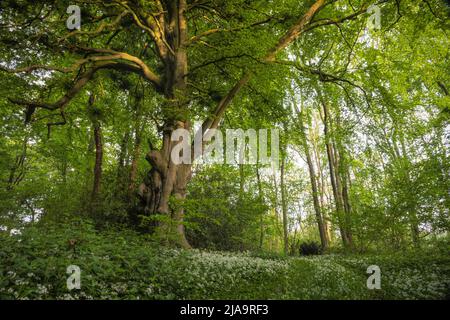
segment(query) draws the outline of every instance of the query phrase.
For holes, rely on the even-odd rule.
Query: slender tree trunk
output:
[[[331,182],[338,220],[339,227],[342,240],[344,247],[346,248],[350,247],[350,241],[347,234],[343,217],[344,213],[343,202],[340,191],[340,181],[338,178],[338,174],[335,169],[336,164],[332,145],[330,140],[329,131],[329,112],[326,103],[322,101],[324,112],[324,133],[326,142],[326,146]]]
[[[257,164],[256,168],[256,172],[258,189],[258,198],[260,203],[262,204],[264,198],[263,193],[259,167]],[[263,247],[264,235],[264,212],[261,212],[260,217],[260,231],[259,244],[259,248],[261,251]]]
[[[240,182],[240,192],[239,196],[241,200],[244,192],[245,176],[244,168],[244,164],[239,164],[239,168]]]
[[[342,158],[341,154],[335,144],[333,144],[334,156],[335,164],[335,173],[337,192],[343,207],[343,216],[344,230],[348,243],[348,247],[353,248],[353,239],[351,229],[351,209],[348,194],[348,188],[345,169],[343,167]]]
[[[99,205],[100,197],[102,174],[103,150],[102,132],[100,118],[100,111],[94,107],[95,99],[94,95],[92,93],[89,99],[89,110],[91,113],[95,151],[95,160],[93,174],[94,174],[93,185],[91,195],[91,211],[94,212],[98,209]]]
[[[130,201],[136,190],[136,182],[138,170],[138,162],[141,154],[142,134],[143,128],[141,123],[142,103],[144,99],[144,91],[142,91],[142,94],[139,94],[136,88],[134,117],[135,115],[134,124],[134,146],[132,155],[132,159],[130,169],[129,176],[128,193]]]
[[[126,187],[126,170],[128,154],[128,144],[130,136],[129,128],[127,128],[127,130],[124,135],[121,142],[119,155],[118,160],[117,176],[118,184],[118,188],[117,188],[120,193],[124,192],[124,191]]]
[[[130,196],[131,195],[133,194],[136,188],[136,181],[138,169],[138,163],[141,152],[141,141],[142,143],[141,134],[141,129],[138,127],[136,127],[135,132],[135,138],[133,154],[131,164],[130,171],[129,184],[128,188]]]
[[[408,212],[410,223],[411,235],[412,241],[414,246],[419,247],[420,245],[420,233],[418,217],[417,216],[415,199],[411,197],[408,201]],[[408,153],[406,147],[405,136],[401,133],[399,138],[402,152],[402,156],[406,165],[406,173],[408,185],[413,186],[413,183],[409,172],[410,164]]]
[[[325,181],[322,167],[322,163],[320,157],[319,149],[316,143],[313,143],[314,154],[318,171],[319,176],[317,180],[320,206],[322,219],[325,231],[325,236],[328,247],[331,241],[331,230],[327,215],[325,208]]]
[[[25,138],[22,145],[22,149],[20,154],[16,156],[15,162],[13,166],[11,167],[6,189],[10,191],[22,181],[25,175],[25,162],[27,153],[28,143],[28,137],[25,137]]]
[[[322,249],[326,249],[328,246],[327,238],[325,229],[321,213],[321,208],[319,202],[318,194],[318,190],[316,182],[316,177],[314,165],[311,158],[310,150],[306,135],[305,130],[303,119],[303,110],[299,115],[300,130],[302,142],[306,156],[307,164],[309,171],[310,181],[312,190],[313,204],[315,212],[316,217],[316,221],[318,225],[319,234],[320,236]]]
[[[278,197],[279,195],[279,190],[277,181],[275,168],[273,168],[272,177],[274,191],[275,197],[274,195],[272,204],[275,216],[276,229],[277,233],[277,241],[279,237],[279,236],[283,237],[283,233],[282,228],[280,225],[279,201]],[[277,247],[278,245],[278,240],[277,242]]]
[[[138,169],[138,161],[140,156],[141,148],[141,138],[139,132],[135,140],[135,144],[133,152],[133,156],[130,169],[130,178],[129,189],[130,193],[133,193],[136,187],[136,181]]]
[[[288,220],[286,192],[285,179],[285,174],[286,156],[283,151],[282,156],[282,158],[280,174],[280,183],[282,203],[283,225],[283,236],[284,252],[286,256],[289,253],[288,248],[289,250],[288,237]]]
[[[92,198],[93,203],[98,200],[101,189],[102,167],[103,156],[103,152],[102,133],[100,124],[96,124],[94,127],[95,152],[94,178],[94,180],[91,199]]]
[[[326,233],[328,245],[330,245],[333,238],[332,235],[332,228],[331,221],[329,218],[326,208],[326,204],[332,203],[331,195],[327,192],[326,185],[326,180],[320,154],[319,142],[315,141],[313,144],[314,152],[317,164],[318,171],[320,175],[320,180],[318,179],[320,199],[320,203],[322,210],[322,216]],[[318,114],[320,119],[324,124],[324,117],[322,113],[323,109],[318,109]]]
[[[93,184],[93,169],[95,160],[92,156],[94,153],[95,144],[94,140],[93,127],[92,125],[89,129],[88,138],[89,140],[87,146],[86,153],[85,151],[86,164],[84,172],[84,189],[85,191],[80,199],[80,200],[85,206],[85,210],[88,214],[91,210],[92,182]]]

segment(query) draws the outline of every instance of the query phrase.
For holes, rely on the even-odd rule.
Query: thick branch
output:
[[[122,18],[129,14],[129,11],[123,11],[122,13],[117,16],[115,20],[111,23],[104,23],[102,22],[98,28],[96,30],[92,31],[83,31],[77,30],[69,33],[59,41],[63,41],[71,37],[81,35],[95,36],[100,34],[107,29],[113,28],[117,26],[121,22]]]
[[[263,60],[268,62],[273,61],[278,53],[283,50],[300,36],[304,32],[305,28],[314,16],[324,5],[326,1],[324,0],[317,0],[300,19],[295,25],[291,27],[283,37],[281,37],[277,44],[269,50]],[[220,101],[213,114],[203,123],[202,128],[203,132],[209,129],[217,128],[224,114],[226,109],[230,104],[238,92],[247,84],[251,77],[250,72],[245,72],[243,76],[221,101]]]
[[[144,61],[137,57],[124,52],[120,52],[108,49],[102,49],[82,47],[76,47],[83,51],[90,52],[108,54],[112,54],[108,57],[115,57],[110,60],[120,59],[132,62],[138,66],[141,70],[144,77],[145,78],[156,86],[158,90],[161,86],[161,81],[160,77],[153,72],[147,65]]]
[[[31,65],[31,66],[14,69],[9,69],[5,67],[0,66],[0,71],[11,73],[30,73],[37,70],[55,71],[63,73],[70,73],[78,70],[81,66],[91,62],[106,61],[111,60],[122,59],[121,55],[117,54],[112,55],[104,56],[94,56],[83,59],[77,60],[72,66],[68,67],[62,67],[42,65]],[[113,53],[115,52],[110,51]]]
[[[317,20],[311,23],[304,31],[307,32],[319,27],[329,25],[334,25],[338,26],[342,23],[346,21],[354,20],[355,19],[359,16],[366,13],[369,6],[369,3],[364,3],[359,10],[347,16],[337,19],[323,19]]]
[[[15,104],[26,106],[33,109],[39,108],[43,108],[49,110],[55,110],[59,108],[62,108],[70,102],[82,88],[86,85],[89,80],[91,80],[96,71],[100,68],[96,67],[84,72],[77,80],[70,90],[61,98],[57,101],[53,103],[40,102],[32,101],[28,101],[20,99],[9,98],[10,101]]]
[[[140,67],[129,64],[112,61],[101,61],[96,63],[93,67],[84,72],[79,76],[70,90],[62,97],[57,101],[53,103],[34,101],[28,101],[21,99],[8,98],[10,101],[15,104],[26,106],[30,109],[43,108],[43,109],[52,110],[61,109],[65,107],[81,90],[92,78],[94,74],[98,71],[102,69],[113,69],[120,70],[142,74],[142,71]]]
[[[284,49],[296,39],[304,32],[306,25],[310,22],[313,17],[324,5],[326,1],[324,0],[317,0],[310,8],[304,16],[292,27],[288,31],[279,41],[277,45],[269,51],[265,58],[266,61],[273,61],[278,53]]]
[[[157,6],[160,11],[158,14],[159,18],[151,13],[142,19],[141,18],[138,13],[138,9],[129,7],[131,6],[126,3],[121,1],[114,1],[123,7],[130,12],[136,25],[143,30],[152,38],[156,45],[159,55],[163,62],[167,59],[168,55],[167,54],[169,51],[172,55],[176,55],[173,49],[166,40],[164,25],[165,26],[161,2],[157,1]]]
[[[269,18],[259,22],[254,23],[248,26],[245,26],[228,29],[224,29],[216,28],[205,31],[193,37],[188,41],[188,45],[196,42],[207,36],[218,33],[234,32],[243,30],[263,24],[267,23],[268,22],[273,18],[269,16]]]

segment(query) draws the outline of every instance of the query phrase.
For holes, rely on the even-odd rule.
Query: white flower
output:
[[[38,293],[41,295],[46,295],[48,292],[48,290],[46,286],[39,284],[37,286]]]
[[[152,295],[153,293],[153,288],[151,285],[145,290],[148,295]]]

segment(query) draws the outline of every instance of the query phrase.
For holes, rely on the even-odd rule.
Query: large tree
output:
[[[360,19],[374,1],[345,1],[323,0],[294,1],[198,0],[153,0],[71,1],[70,5],[79,5],[81,9],[81,30],[66,30],[68,1],[45,0],[37,4],[31,1],[3,1],[1,5],[1,26],[3,30],[0,41],[8,47],[1,49],[2,59],[1,70],[18,76],[28,81],[25,97],[11,96],[10,101],[26,109],[26,121],[30,120],[39,112],[58,112],[63,120],[49,123],[49,127],[66,123],[65,110],[82,92],[96,89],[89,83],[94,79],[101,82],[106,77],[116,79],[117,75],[132,74],[144,81],[159,97],[160,142],[152,144],[147,156],[151,169],[145,182],[139,189],[147,213],[157,213],[170,216],[176,221],[177,243],[189,248],[184,232],[182,207],[171,208],[169,201],[171,197],[182,201],[186,196],[186,187],[191,177],[191,164],[174,164],[169,157],[177,142],[171,141],[172,132],[178,128],[191,129],[193,121],[202,118],[202,134],[219,126],[228,107],[239,92],[252,80],[252,76],[270,65],[277,65],[277,59],[290,44],[303,35],[328,26],[338,26]],[[312,76],[318,75],[323,79],[330,76],[311,69]],[[390,8],[395,11],[397,0]],[[380,5],[391,1],[380,1]]]

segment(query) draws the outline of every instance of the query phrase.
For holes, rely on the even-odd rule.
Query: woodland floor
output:
[[[145,237],[130,232],[98,232],[90,224],[82,222],[70,225],[65,228],[50,225],[30,228],[15,236],[1,234],[0,239],[0,298],[5,299],[449,299],[450,257],[445,249],[421,250],[387,254],[355,255],[331,254],[309,257],[283,257],[275,254],[245,252],[241,253],[170,249],[158,246]],[[81,289],[69,291],[66,285],[67,277],[66,270],[69,265],[78,265],[81,270]],[[368,277],[367,268],[371,265],[378,265],[381,270],[381,290],[368,290],[366,283]],[[75,247],[68,246],[68,239],[77,239]]]

